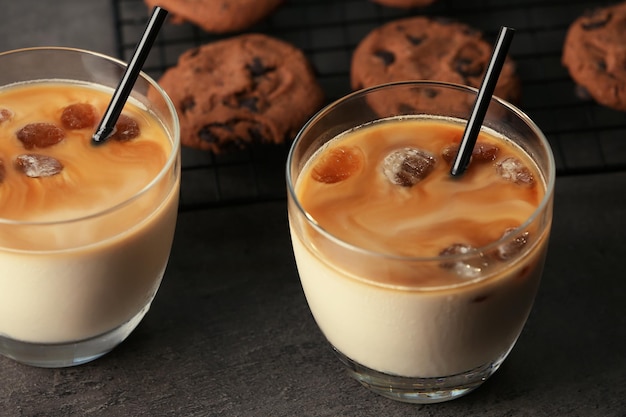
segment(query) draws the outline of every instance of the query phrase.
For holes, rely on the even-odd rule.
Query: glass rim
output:
[[[534,222],[552,201],[556,178],[556,166],[552,150],[546,136],[534,121],[524,112],[514,105],[496,96],[492,96],[491,101],[495,101],[520,120],[535,133],[541,144],[546,149],[547,159],[547,175],[543,175],[545,182],[545,193],[541,201],[529,217],[519,226],[499,239],[486,245],[474,248],[466,253],[434,256],[409,256],[386,253],[370,250],[348,242],[334,235],[323,227],[319,223],[302,205],[295,192],[295,186],[291,172],[296,149],[304,136],[311,126],[339,105],[379,90],[403,87],[423,87],[451,89],[474,95],[478,94],[478,89],[473,87],[449,82],[424,80],[414,80],[412,81],[404,81],[390,82],[354,91],[330,103],[313,115],[302,127],[298,132],[289,150],[286,163],[286,178],[288,195],[295,205],[299,213],[303,215],[307,223],[317,232],[335,244],[353,252],[368,256],[372,256],[396,261],[418,263],[452,261],[470,258],[492,251],[508,241],[518,236]]]
[[[178,159],[180,144],[180,123],[176,109],[170,97],[153,78],[143,71],[139,72],[139,77],[146,81],[159,95],[164,101],[168,111],[172,116],[172,127],[171,144],[171,151],[164,165],[155,177],[147,184],[128,198],[114,205],[86,215],[66,219],[37,221],[9,219],[0,217],[0,226],[47,226],[77,223],[104,216],[122,209],[138,199],[143,195],[148,192],[165,177]],[[102,53],[79,48],[56,46],[42,46],[40,47],[29,47],[0,52],[0,60],[6,56],[34,52],[57,52],[72,53],[78,55],[90,55],[94,57],[125,68],[128,64],[121,60]],[[73,80],[69,78],[39,78],[23,82],[52,81],[76,81],[81,82],[85,80]],[[0,89],[5,88],[4,84]]]

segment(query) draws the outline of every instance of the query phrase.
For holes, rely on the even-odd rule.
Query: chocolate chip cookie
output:
[[[462,23],[447,19],[438,19],[418,16],[393,21],[371,31],[357,46],[352,57],[351,68],[351,83],[353,90],[390,82],[410,80],[426,80],[443,81],[479,87],[487,67],[492,51],[492,45],[484,39],[480,32]],[[515,64],[511,59],[507,58],[495,89],[495,95],[514,103],[519,102],[521,91],[520,81],[515,72]]]
[[[179,58],[177,65],[167,70],[158,82],[171,98],[179,115],[181,128],[181,142],[186,146],[216,152],[245,148],[254,143],[282,143],[293,138],[297,132],[310,116],[323,105],[324,95],[317,81],[312,67],[301,50],[283,41],[263,34],[245,34],[204,45],[185,52]]]
[[[225,33],[243,30],[248,28],[262,20],[272,13],[284,0],[144,0],[149,7],[160,6],[170,11],[172,23],[180,23],[187,21],[196,25],[211,33]]]
[[[370,0],[381,5],[397,8],[403,8],[424,7],[429,5],[435,2],[435,0]]]
[[[594,100],[603,105],[621,111],[626,111],[626,2],[611,6],[588,11],[573,22],[569,28],[564,43],[562,58],[562,63],[568,70],[573,80],[579,85],[583,87]]]

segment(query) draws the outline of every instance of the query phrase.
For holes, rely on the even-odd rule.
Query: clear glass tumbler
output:
[[[350,375],[376,393],[397,400],[415,403],[431,403],[449,400],[468,393],[479,386],[498,369],[515,344],[531,310],[539,284],[547,249],[551,224],[555,168],[552,152],[544,135],[528,116],[511,104],[493,97],[482,129],[513,143],[536,164],[540,188],[544,194],[532,212],[519,226],[484,246],[453,253],[442,251],[439,255],[419,256],[383,252],[348,241],[329,231],[325,220],[314,216],[301,201],[302,174],[308,161],[338,135],[388,119],[408,117],[452,121],[464,126],[478,91],[468,87],[437,82],[416,81],[389,84],[358,91],[336,101],[319,112],[302,128],[292,146],[287,163],[288,209],[292,244],[303,290],[314,319]],[[472,273],[453,282],[440,281],[439,276],[450,272],[450,264]],[[356,214],[347,226],[353,235],[359,235],[359,218]],[[496,262],[491,262],[495,252],[504,248],[515,248]],[[365,205],[369,204],[355,192],[354,200]],[[325,218],[333,217],[334,206],[329,206]],[[365,163],[378,157],[365,155]],[[377,181],[371,181],[369,187],[377,187]],[[432,213],[433,218],[444,214]],[[320,187],[316,196],[326,188]]]
[[[115,192],[110,193],[111,204],[93,212],[81,211],[71,215],[72,207],[67,207],[67,215],[58,219],[39,218],[26,221],[0,217],[0,353],[19,362],[40,367],[60,367],[82,364],[104,355],[125,339],[136,327],[147,312],[159,287],[168,262],[177,218],[180,177],[180,143],[178,118],[171,101],[157,83],[142,72],[133,89],[127,105],[133,104],[136,116],[146,120],[162,136],[168,149],[143,187],[121,201],[115,201]],[[62,85],[95,87],[111,96],[126,68],[123,62],[94,52],[68,48],[30,48],[0,53],[0,91],[20,85],[43,85],[49,82]],[[4,183],[0,182],[0,196],[10,201],[8,180],[13,171],[12,155],[0,155],[4,160],[6,175]],[[122,172],[116,181],[120,189],[127,183]],[[38,183],[45,188],[46,178],[32,178],[31,184]],[[27,110],[13,116],[29,122]],[[100,167],[89,163],[82,169],[99,171]],[[25,201],[24,210],[39,202]],[[88,95],[76,98],[87,103],[91,100]],[[61,110],[50,108],[50,114],[55,115]],[[144,164],[150,164],[150,155],[146,154]],[[33,96],[33,106],[40,100]],[[14,136],[13,131],[7,132],[5,136]],[[59,199],[65,198],[60,188]],[[3,137],[7,141],[15,138]]]

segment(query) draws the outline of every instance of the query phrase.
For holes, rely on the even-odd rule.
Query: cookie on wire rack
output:
[[[594,100],[604,106],[621,111],[626,111],[626,2],[610,6],[591,10],[576,19],[569,27],[563,46],[562,63],[567,68],[572,79]]]
[[[166,9],[170,12],[172,22],[179,23],[187,21],[200,27],[209,33],[228,33],[245,30],[269,16],[284,0],[144,0],[149,7],[160,6]]]
[[[253,144],[279,144],[291,140],[307,119],[323,105],[324,94],[311,65],[301,50],[286,42],[267,35],[250,33],[209,43],[187,51],[180,56],[177,64],[167,70],[158,81],[171,98],[179,115],[181,130],[181,143],[186,146],[218,153],[246,148]]]
[[[486,71],[493,47],[483,36],[481,32],[465,24],[450,19],[416,16],[392,21],[373,30],[362,39],[354,51],[351,63],[351,85],[354,90],[390,82],[413,80],[424,80],[441,81],[467,85],[478,88]],[[495,95],[513,103],[519,103],[521,95],[521,84],[513,61],[507,57],[495,89]]]

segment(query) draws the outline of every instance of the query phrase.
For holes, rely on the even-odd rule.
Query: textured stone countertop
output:
[[[553,232],[543,281],[530,317],[518,343],[499,371],[474,393],[448,403],[412,406],[376,396],[348,377],[326,343],[309,312],[297,276],[288,234],[285,200],[280,198],[222,204],[186,204],[181,209],[170,264],[151,310],[133,334],[111,353],[86,365],[61,369],[41,369],[22,365],[0,356],[0,416],[324,416],[474,416],[541,417],[545,416],[626,417],[626,247],[623,237],[626,229],[626,125],[623,116],[611,113],[614,134],[620,133],[624,142],[610,142],[610,169],[569,170],[573,161],[587,158],[565,148],[561,137],[557,162],[562,170],[557,179]],[[26,46],[57,45],[80,47],[118,56],[113,3],[108,1],[60,0],[49,2],[22,0],[3,3],[0,14],[0,51]],[[202,189],[197,171],[183,173],[183,201],[193,201],[193,191]],[[553,12],[565,4],[559,1],[528,2]],[[520,31],[517,55],[523,60],[528,32]],[[532,25],[545,28],[548,16],[537,12]],[[584,2],[572,2],[569,17],[584,11]],[[183,165],[200,156],[186,150]],[[558,34],[563,32],[565,17],[559,13]],[[294,3],[317,5],[314,0],[290,0]],[[482,7],[491,2],[475,1]],[[537,82],[528,89],[538,90]],[[548,53],[536,59],[551,58]]]

